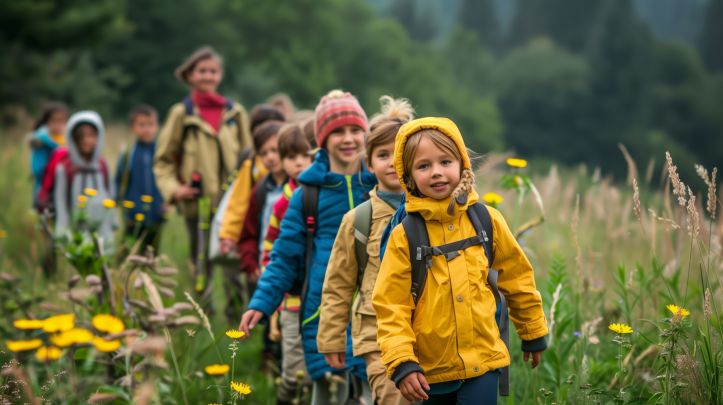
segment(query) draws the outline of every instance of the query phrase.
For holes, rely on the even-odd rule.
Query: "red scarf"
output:
[[[192,101],[198,108],[200,117],[205,121],[217,132],[218,132],[226,103],[226,98],[216,93],[208,92],[202,92],[193,90],[191,94]]]

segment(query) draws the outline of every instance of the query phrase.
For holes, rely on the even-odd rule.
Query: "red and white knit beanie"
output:
[[[325,147],[324,143],[329,134],[340,127],[347,125],[356,125],[368,132],[368,123],[366,114],[356,98],[351,93],[335,90],[322,97],[315,110],[315,130],[318,147]]]

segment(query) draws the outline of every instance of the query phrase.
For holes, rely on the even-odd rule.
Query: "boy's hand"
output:
[[[195,199],[199,193],[199,189],[195,188],[185,185],[180,185],[174,194],[172,198],[176,201]]]
[[[339,369],[345,369],[345,362],[346,352],[338,352],[336,353],[325,353],[324,356],[326,361],[332,368]]]
[[[429,391],[430,388],[423,374],[419,372],[413,372],[403,378],[399,384],[399,388],[403,396],[410,402],[426,400],[430,398],[425,391]]]
[[[531,364],[531,368],[533,369],[537,367],[541,361],[541,359],[543,351],[538,351],[540,352],[524,352],[523,360],[526,362],[531,358],[532,359]]]
[[[239,327],[239,330],[246,334],[240,339],[244,340],[250,338],[250,330],[254,328],[262,318],[265,315],[260,311],[250,309],[243,314]]]

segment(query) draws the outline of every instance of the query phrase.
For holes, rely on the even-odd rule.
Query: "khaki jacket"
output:
[[[408,242],[403,226],[397,226],[391,234],[373,293],[373,304],[378,320],[378,340],[382,354],[381,358],[390,377],[401,363],[413,362],[421,366],[429,383],[434,383],[472,378],[509,365],[510,355],[500,336],[495,318],[496,301],[486,279],[490,265],[481,244],[460,251],[460,255],[448,261],[444,256],[434,256],[424,289],[416,306],[411,295],[411,267]],[[492,219],[495,259],[491,266],[499,271],[498,286],[507,299],[510,317],[520,338],[527,341],[546,336],[548,330],[540,295],[536,288],[533,269],[498,210],[488,207]],[[425,219],[430,245],[436,246],[472,237],[477,233],[466,212],[468,207],[478,201],[478,194],[472,190],[464,204],[456,203],[452,215],[447,210],[451,198],[437,200],[427,197],[419,197],[407,192],[406,212],[417,212]],[[463,167],[469,168],[470,164],[461,134],[450,120],[439,118],[424,118],[405,124],[398,133],[395,146],[395,167],[401,179],[403,172],[402,151],[409,136],[425,128],[435,129],[452,138],[463,157]]]
[[[320,353],[346,352],[346,333],[350,312],[352,317],[352,340],[354,357],[380,350],[377,341],[376,317],[372,304],[372,294],[377,277],[380,264],[380,244],[382,233],[396,210],[377,196],[376,189],[369,193],[372,205],[372,221],[366,249],[369,259],[365,268],[360,290],[358,294],[355,293],[358,275],[358,265],[355,253],[354,223],[356,209],[345,214],[335,240],[325,278],[322,294],[321,315],[317,339],[318,348]]]
[[[211,199],[211,206],[215,207],[220,200],[222,183],[236,167],[238,156],[243,149],[251,146],[251,138],[249,128],[249,121],[245,110],[240,104],[234,103],[232,108],[225,111],[222,117],[222,123],[217,133],[198,114],[187,116],[183,103],[178,103],[171,107],[165,123],[158,137],[153,169],[159,189],[165,201],[173,202],[173,195],[181,184],[190,184],[191,175],[195,171],[200,172],[202,177],[202,195]],[[198,200],[180,201],[179,206],[184,218],[197,218]]]

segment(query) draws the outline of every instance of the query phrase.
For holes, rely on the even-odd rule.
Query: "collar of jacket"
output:
[[[372,214],[372,221],[392,216],[397,211],[381,198],[377,193],[377,186],[375,186],[373,190],[370,191],[369,195],[373,205]]]
[[[311,185],[333,187],[346,183],[345,175],[337,173],[330,172],[330,164],[327,150],[319,149],[315,156],[313,163],[304,171],[300,174],[298,180],[302,183]],[[367,190],[376,185],[376,178],[373,173],[369,172],[362,161],[360,170],[356,174],[352,175],[353,179],[358,179],[360,184],[364,186],[368,186]]]
[[[185,126],[195,126],[200,128],[204,133],[215,136],[217,133],[210,124],[203,120],[199,114],[198,107],[194,105],[194,114],[185,116],[183,121]],[[241,109],[237,103],[233,103],[231,109],[225,109],[223,113],[219,130],[231,119],[241,113]]]

